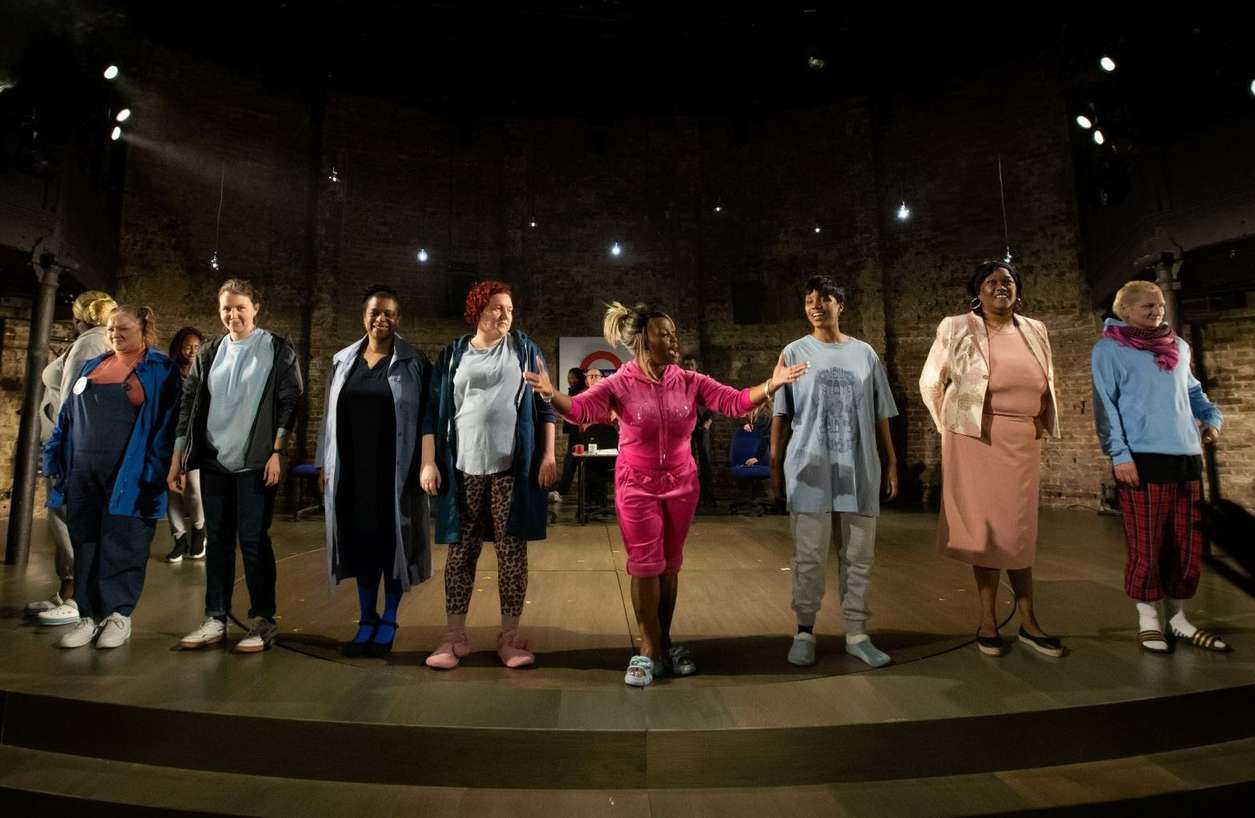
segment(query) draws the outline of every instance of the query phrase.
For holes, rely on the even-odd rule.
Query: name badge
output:
[[[81,395],[86,389],[88,385],[88,378],[84,376],[81,376],[75,383],[72,390],[75,395]]]

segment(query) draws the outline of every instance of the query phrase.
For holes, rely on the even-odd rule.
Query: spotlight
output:
[[[119,126],[115,126],[112,130],[110,137],[111,141],[115,141],[119,140],[122,134],[122,128]]]
[[[533,219],[529,221],[529,227],[534,228],[537,226],[537,222]]]
[[[1114,60],[1110,56],[1104,55],[1100,58],[1099,63],[1103,70],[1110,72],[1114,72],[1117,66]]]
[[[1105,144],[1105,138],[1103,132],[1100,130],[1094,130],[1093,135],[1093,139],[1096,144],[1101,145]]]
[[[618,242],[614,242],[610,249],[610,253],[614,256],[620,256],[622,252],[622,249]]]
[[[903,200],[897,211],[897,219],[904,221],[910,217],[911,212]]]
[[[209,261],[209,265],[213,271],[217,271],[220,269],[220,265],[217,251],[215,250],[211,256]]]
[[[715,205],[713,209],[714,213],[721,213],[722,209],[722,205]]]
[[[818,225],[816,225],[813,229],[813,233],[817,234],[821,233],[822,228]]]
[[[419,263],[425,263],[429,260],[429,255],[424,248],[420,248],[417,254],[417,259]]]
[[[329,182],[334,183],[339,183],[339,178],[338,169],[333,165],[330,169],[329,173],[327,178]]]
[[[116,117],[116,121],[120,123],[125,122],[131,117],[131,110],[128,108],[123,108],[117,113]]]
[[[115,79],[119,74],[119,68],[115,65],[110,64],[104,71],[103,75],[105,79],[110,80]]]
[[[1087,130],[1093,128],[1093,123],[1091,119],[1084,115],[1078,115],[1076,118],[1076,123],[1082,128]]]
[[[1252,79],[1249,88],[1251,94],[1255,97],[1255,79]]]

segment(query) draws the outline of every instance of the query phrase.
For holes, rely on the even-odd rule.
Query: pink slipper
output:
[[[427,666],[438,669],[453,669],[459,664],[460,660],[471,652],[465,631],[450,631],[445,634],[442,641],[432,653],[424,660]]]
[[[528,651],[528,643],[526,639],[522,638],[518,631],[500,632],[497,638],[497,653],[502,663],[508,668],[518,668],[531,665],[535,662],[534,654]]]

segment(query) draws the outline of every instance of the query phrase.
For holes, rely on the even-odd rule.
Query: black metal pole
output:
[[[47,363],[49,341],[60,275],[51,257],[45,256],[32,264],[40,283],[34,299],[27,355],[27,362],[18,443],[14,458],[13,487],[4,564],[25,566],[28,561],[39,450],[39,407],[43,392],[42,372]]]

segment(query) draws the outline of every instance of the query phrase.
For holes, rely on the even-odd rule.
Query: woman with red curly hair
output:
[[[497,638],[497,653],[505,667],[515,668],[533,664],[534,658],[518,629],[527,589],[527,540],[544,539],[547,508],[545,490],[557,481],[554,447],[556,415],[526,381],[523,374],[542,366],[540,349],[525,334],[513,329],[513,307],[509,285],[496,281],[478,282],[466,296],[464,318],[473,331],[446,346],[433,370],[428,405],[423,424],[421,486],[434,499],[436,542],[449,544],[444,574],[448,632],[425,663],[432,668],[453,669],[470,650],[466,632],[467,615],[483,538],[491,537],[496,551],[502,628]]]

